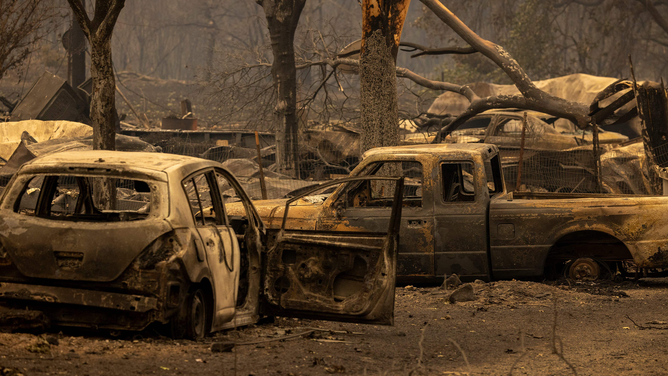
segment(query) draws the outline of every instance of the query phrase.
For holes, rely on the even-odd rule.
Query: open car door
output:
[[[265,300],[264,313],[270,315],[285,316],[388,325],[392,325],[394,320],[394,306],[396,267],[404,178],[374,177],[367,176],[342,179],[321,184],[287,201],[281,228],[273,247],[267,251],[263,261],[263,296]],[[366,180],[385,180],[388,189],[394,189],[394,199],[387,233],[342,231],[300,230],[286,230],[285,226],[290,205],[299,199],[329,186],[343,184],[359,184]]]

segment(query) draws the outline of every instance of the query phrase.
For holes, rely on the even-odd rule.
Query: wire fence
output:
[[[568,193],[601,193],[645,195],[656,194],[649,172],[642,143],[635,143],[627,146],[607,147],[595,153],[591,145],[564,150],[525,150],[522,160],[518,149],[500,149],[506,185],[511,192],[519,187],[520,191]],[[600,168],[597,167],[597,158],[600,158]]]

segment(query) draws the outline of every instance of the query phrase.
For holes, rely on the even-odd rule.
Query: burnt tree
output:
[[[0,0],[0,79],[9,70],[19,67],[30,54],[40,47],[39,41],[52,29],[51,21],[55,21],[59,14],[57,9],[51,1],[37,0]]]
[[[399,140],[398,129],[398,115],[396,85],[396,57],[398,52],[400,37],[410,0],[364,0],[362,4],[363,18],[363,33],[359,65],[362,139],[361,146],[363,151],[376,147],[397,145]]]
[[[125,0],[96,0],[91,20],[87,14],[82,0],[67,0],[74,14],[89,43],[91,52],[91,76],[93,84],[93,91],[91,100],[90,115],[94,132],[93,137],[93,149],[98,150],[115,150],[115,94],[116,86],[112,62],[111,41],[113,30],[119,15],[125,4]]]
[[[277,148],[277,166],[280,171],[297,176],[298,164],[296,160],[299,151],[298,146],[298,118],[296,105],[297,101],[297,70],[295,64],[294,41],[295,32],[306,0],[257,0],[257,2],[264,10],[271,41],[273,60],[271,71],[276,99],[276,104],[274,108],[274,113]]]

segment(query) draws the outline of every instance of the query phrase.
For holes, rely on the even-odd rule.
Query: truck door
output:
[[[488,185],[487,181],[480,181],[486,176],[482,162],[477,164],[472,161],[441,161],[439,171],[438,188],[435,192],[434,214],[435,218],[435,272],[439,275],[454,273],[463,276],[484,279],[490,279],[488,255],[487,209],[489,201]],[[493,179],[490,184],[495,184]]]
[[[203,248],[203,261],[207,262],[210,271],[214,297],[213,322],[214,327],[230,320],[234,316],[239,280],[240,258],[240,248],[233,229],[229,226],[220,197],[213,169],[193,175],[182,182],[189,200],[196,226],[196,230],[202,242],[196,245]]]
[[[402,218],[400,226],[398,273],[402,278],[434,276],[434,245],[433,238],[434,224],[432,195],[425,194],[424,176],[425,172],[422,163],[414,160],[407,161],[382,161],[369,163],[359,176],[403,176],[405,180],[402,205]],[[387,228],[390,219],[394,192],[387,187],[387,182],[370,180],[351,184],[346,191],[337,196],[333,196],[326,202],[317,226],[318,229],[354,228],[364,231],[383,231]]]
[[[381,178],[394,193],[388,227],[382,230],[362,232],[356,231],[286,230],[285,226],[290,204],[313,191],[306,192],[302,195],[291,199],[287,202],[281,229],[273,247],[266,252],[263,264],[263,297],[266,303],[264,314],[390,325],[393,324],[396,269],[396,256],[401,215],[401,202],[403,190],[403,178]],[[373,177],[345,179],[324,183],[316,189],[333,185],[374,179]]]

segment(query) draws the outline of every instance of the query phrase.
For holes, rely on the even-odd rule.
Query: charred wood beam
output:
[[[619,79],[606,87],[598,93],[592,101],[589,109],[591,114],[599,110],[599,102],[611,96],[620,91],[627,89],[632,88],[632,82],[628,81],[625,79]]]
[[[631,101],[635,99],[635,95],[633,90],[629,90],[629,91],[617,99],[612,103],[606,107],[595,112],[591,114],[596,122],[596,124],[600,124],[606,119],[614,114],[616,110],[622,107]]]

